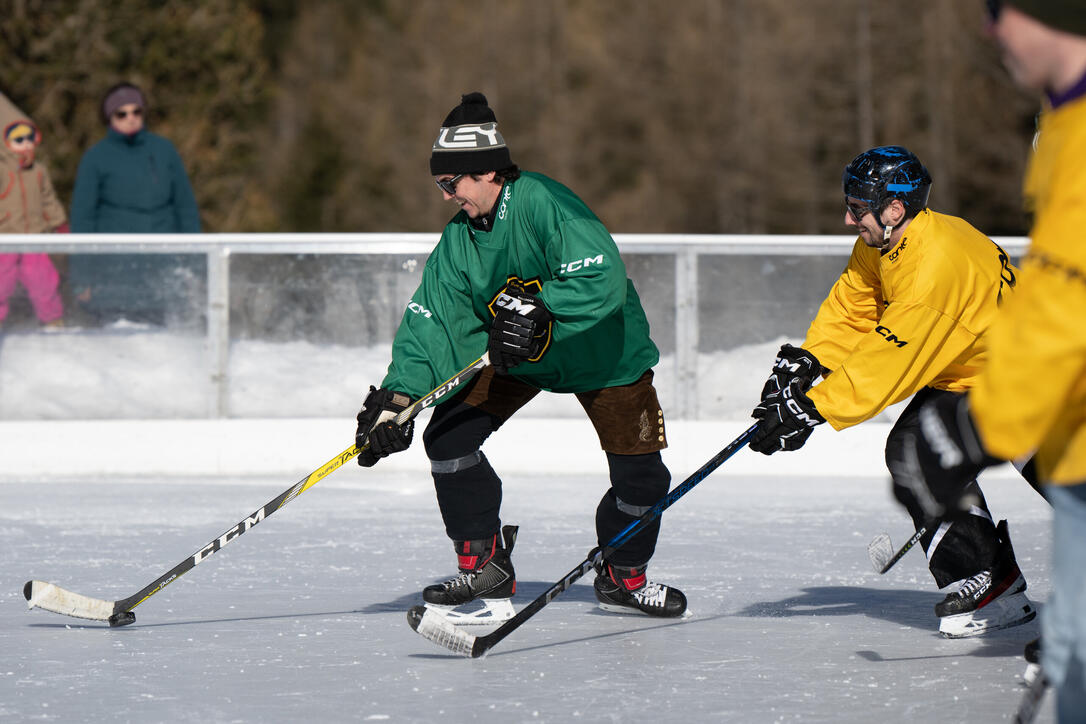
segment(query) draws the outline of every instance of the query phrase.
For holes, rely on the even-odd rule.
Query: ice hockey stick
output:
[[[114,601],[103,600],[72,592],[54,584],[36,580],[27,581],[22,590],[30,608],[38,608],[73,617],[108,622],[111,627],[123,626],[135,622],[133,609],[266,518],[362,452],[356,445],[352,445],[285,491],[208,543],[132,596]],[[397,424],[403,425],[457,387],[472,378],[489,363],[488,354],[484,354],[398,414],[394,419]]]
[[[927,530],[927,526],[921,526],[907,542],[893,555],[888,555],[893,549],[890,537],[884,533],[875,537],[868,546],[869,557],[875,570],[880,574],[885,574],[913,547],[918,543]]]
[[[597,547],[590,552],[585,560],[514,616],[491,633],[481,636],[472,635],[450,623],[445,617],[423,606],[414,606],[407,613],[408,624],[421,636],[456,653],[472,658],[478,658],[514,631],[554,599],[572,586],[574,582],[598,565],[607,555],[624,544],[681,497],[747,444],[757,428],[753,425],[675,488],[639,518],[631,523],[602,548]]]

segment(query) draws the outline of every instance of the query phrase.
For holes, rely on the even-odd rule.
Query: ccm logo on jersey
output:
[[[907,343],[907,341],[902,340],[892,333],[893,332],[889,329],[881,325],[876,327],[875,331],[882,336],[889,342],[896,344],[899,348],[904,347]]]
[[[432,317],[432,312],[416,302],[412,300],[407,306],[407,309],[416,314],[420,314],[428,319]]]
[[[604,262],[604,257],[602,253],[597,256],[569,262],[562,263],[560,269],[560,273],[574,272],[592,265],[602,265]]]

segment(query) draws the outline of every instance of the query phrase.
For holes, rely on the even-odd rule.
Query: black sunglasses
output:
[[[1002,0],[986,0],[986,7],[989,17],[992,22],[998,22],[1002,8]]]
[[[124,119],[130,114],[134,117],[138,117],[142,115],[142,109],[137,108],[130,111],[120,110],[114,112],[113,116],[118,119]]]
[[[467,174],[462,173],[446,180],[435,180],[435,182],[440,189],[451,196],[455,195],[456,186],[458,181]]]
[[[21,136],[13,137],[9,140],[13,143],[17,144],[30,141],[31,143],[35,138],[35,134],[27,134]]]

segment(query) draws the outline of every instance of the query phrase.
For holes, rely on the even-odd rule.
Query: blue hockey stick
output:
[[[636,535],[691,489],[747,444],[758,427],[753,425],[675,488],[639,518],[631,523],[603,547],[593,549],[584,561],[513,617],[489,634],[476,636],[458,628],[442,615],[424,606],[414,606],[407,613],[408,624],[421,636],[456,653],[472,658],[478,658],[514,631],[589,571],[601,564],[604,558]]]

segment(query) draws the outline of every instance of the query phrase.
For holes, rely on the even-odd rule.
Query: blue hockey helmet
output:
[[[870,149],[860,154],[848,164],[843,174],[843,189],[846,196],[864,201],[877,216],[896,197],[905,205],[909,218],[927,207],[932,178],[917,156],[902,146],[883,146]]]

